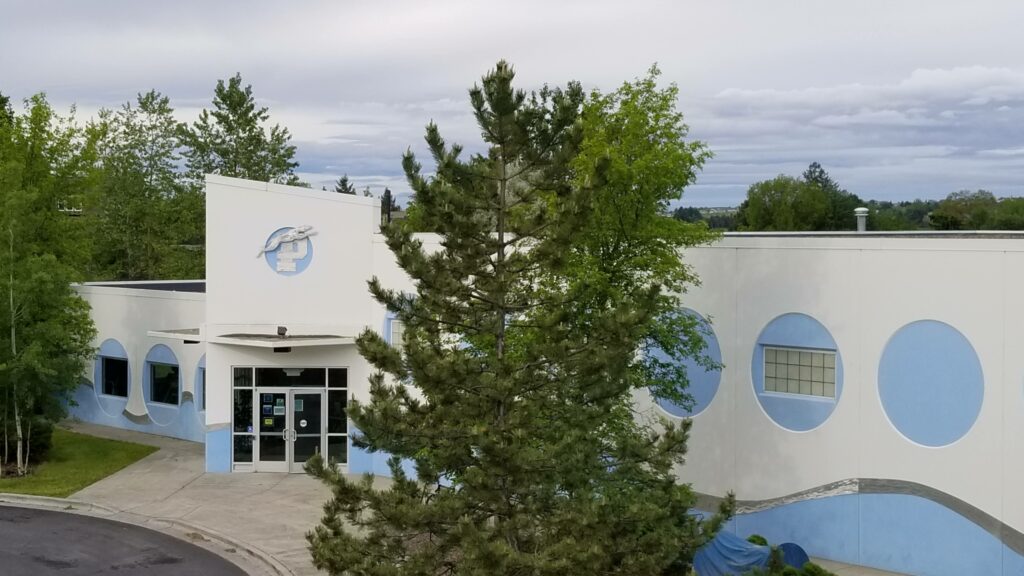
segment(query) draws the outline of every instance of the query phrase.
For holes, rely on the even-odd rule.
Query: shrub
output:
[[[26,431],[27,441],[23,443],[23,450],[27,450],[29,458],[31,463],[39,463],[45,460],[52,446],[53,422],[41,417],[31,419],[31,431]],[[15,426],[13,422],[8,422],[6,433],[6,445],[0,446],[4,451],[8,461],[13,462],[15,458],[17,443],[16,439],[17,435]],[[4,439],[0,439],[0,445],[4,444]],[[4,454],[0,454],[1,459]]]

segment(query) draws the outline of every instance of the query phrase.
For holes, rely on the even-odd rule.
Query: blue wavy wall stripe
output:
[[[878,390],[882,405],[889,420],[902,435],[914,442],[931,447],[940,447],[950,444],[963,437],[977,420],[984,399],[984,378],[981,363],[972,345],[966,337],[949,324],[932,320],[922,320],[905,325],[894,334],[885,346],[878,368]]]
[[[689,410],[677,404],[665,399],[656,399],[657,404],[671,415],[682,418],[698,415],[708,407],[716,395],[721,381],[721,369],[709,370],[691,358],[687,358],[682,362],[686,369],[689,385],[685,391],[693,398],[693,407]],[[721,349],[716,335],[709,322],[702,315],[690,309],[683,309],[684,313],[691,315],[698,319],[699,325],[705,340],[706,347],[704,352],[711,360],[720,365],[722,361]],[[667,355],[656,349],[653,353],[662,360],[668,360]]]
[[[813,556],[909,574],[943,576],[1022,574],[1024,558],[987,531],[953,511],[929,499],[903,494],[861,494],[835,496],[792,503],[767,510],[736,516],[730,526],[742,538],[755,533],[765,536],[770,542],[796,542]]]
[[[844,375],[842,357],[834,339],[825,326],[809,315],[798,313],[788,313],[779,316],[768,323],[759,335],[753,350],[751,362],[752,386],[758,401],[769,418],[780,426],[791,431],[802,432],[813,430],[824,423],[832,413],[842,397]],[[807,395],[766,392],[764,388],[764,346],[775,346],[836,351],[835,384],[835,399]]]
[[[190,399],[184,401],[174,420],[162,425],[148,419],[132,420],[124,409],[128,400],[98,394],[94,384],[85,380],[72,394],[73,403],[68,407],[70,416],[91,423],[199,442],[205,442],[205,425]]]

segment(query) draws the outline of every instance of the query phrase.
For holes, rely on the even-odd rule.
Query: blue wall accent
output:
[[[159,426],[171,426],[178,418],[183,388],[182,377],[182,370],[174,353],[169,347],[163,344],[157,344],[150,349],[146,356],[142,374],[143,390],[143,395],[150,418]],[[155,402],[151,401],[151,363],[165,364],[178,366],[178,405],[173,405]]]
[[[263,253],[267,263],[274,272],[283,276],[293,276],[302,273],[309,265],[313,257],[314,248],[312,238],[307,237],[306,241],[308,246],[306,256],[295,261],[297,269],[293,272],[281,272],[277,271],[277,258],[279,249]],[[273,232],[267,239],[264,245],[268,244],[272,238],[280,234],[293,230],[293,227],[283,227]]]
[[[802,432],[817,428],[827,420],[842,397],[843,381],[843,366],[841,354],[831,334],[820,322],[808,315],[800,313],[788,313],[777,317],[767,324],[756,341],[751,362],[752,385],[756,396],[765,413],[777,424],[791,431]],[[764,390],[764,346],[834,350],[836,354],[835,378],[836,382],[835,399],[808,395],[768,392]]]
[[[230,427],[224,427],[219,429],[206,432],[205,437],[205,458],[206,472],[213,473],[226,473],[231,471],[232,465],[232,435]]]
[[[850,494],[797,502],[762,511],[739,515],[731,521],[729,527],[742,537],[760,533],[772,543],[795,542],[813,556],[909,574],[943,576],[1024,574],[1024,558],[1008,548],[994,536],[969,520],[942,505],[927,499],[905,494]]]
[[[388,462],[391,456],[388,452],[370,452],[355,446],[352,442],[353,435],[360,435],[359,430],[350,424],[348,439],[348,468],[350,474],[363,474],[367,473],[382,477],[392,477]],[[411,459],[403,459],[400,464],[403,470],[409,478],[416,479],[415,464]]]
[[[128,398],[108,395],[102,393],[102,358],[117,358],[129,360],[128,371],[128,391],[131,395],[132,379],[131,363],[123,345],[115,339],[108,339],[103,341],[98,350],[94,363],[93,381],[95,386],[93,402],[97,404],[96,409],[108,417],[119,417],[127,406]]]
[[[687,417],[698,415],[710,405],[718,390],[721,379],[721,369],[708,370],[691,358],[687,358],[682,362],[685,367],[689,382],[686,392],[693,398],[693,407],[689,410],[669,400],[658,398],[656,403],[672,416]],[[702,315],[690,309],[683,309],[684,314],[691,315],[697,319],[706,345],[704,353],[718,364],[722,363],[721,351],[717,337],[709,322]],[[668,358],[661,350],[656,350],[652,354],[666,362]]]
[[[205,381],[206,354],[204,354],[197,364],[193,384],[193,395],[196,411],[200,413],[205,421],[204,398],[206,393],[205,386],[200,384]]]
[[[200,442],[204,441],[206,434],[203,416],[186,400],[178,407],[146,402],[149,422],[139,423],[129,419],[125,414],[128,398],[103,395],[100,388],[102,366],[99,358],[108,357],[129,359],[129,391],[138,382],[131,382],[132,363],[123,346],[115,340],[109,339],[101,344],[94,366],[94,384],[86,380],[72,393],[72,401],[69,406],[69,414],[81,420],[97,424]],[[148,362],[153,361],[178,364],[173,352],[165,346],[159,344],[151,350],[143,366],[143,397],[148,400]]]
[[[395,313],[387,310],[385,317],[383,328],[383,339],[389,344],[397,344],[392,342],[391,341],[391,327],[393,322],[397,317]]]
[[[944,446],[956,441],[968,432],[978,417],[984,397],[984,378],[981,364],[973,347],[964,335],[948,324],[932,320],[922,320],[905,325],[892,336],[883,351],[878,370],[878,388],[883,407],[890,421],[901,434],[912,441],[930,447]]]

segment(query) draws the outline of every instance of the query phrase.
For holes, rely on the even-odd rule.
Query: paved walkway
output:
[[[329,498],[329,490],[315,479],[303,474],[268,473],[252,474],[205,474],[204,469],[204,446],[196,443],[119,429],[69,421],[70,429],[91,435],[158,446],[160,450],[122,470],[72,495],[71,499],[89,502],[138,515],[176,520],[200,526],[249,545],[270,555],[296,575],[318,574],[311,562],[304,535],[319,522],[323,503]]]
[[[182,522],[245,544],[271,557],[277,564],[278,571],[303,576],[322,574],[313,568],[304,535],[319,522],[322,504],[329,498],[329,490],[316,480],[303,474],[264,473],[254,474],[205,474],[204,469],[204,447],[200,444],[125,430],[69,421],[68,428],[91,435],[157,446],[160,450],[73,495],[69,499],[95,504],[134,518],[149,518]],[[841,576],[878,576],[892,573],[816,559],[823,566]]]

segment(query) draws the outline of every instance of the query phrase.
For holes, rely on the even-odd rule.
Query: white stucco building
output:
[[[736,234],[685,254],[703,281],[684,298],[688,307],[710,321],[709,353],[724,364],[720,372],[691,367],[693,414],[642,396],[637,405],[645,414],[694,419],[688,464],[679,472],[709,504],[732,489],[741,503],[741,513],[730,526],[743,536],[757,532],[774,542],[797,541],[813,555],[914,574],[1024,574],[1024,421],[1024,237],[1011,234]],[[354,349],[353,338],[368,326],[388,337],[400,328],[368,294],[365,280],[377,275],[391,289],[413,289],[378,233],[379,205],[372,199],[210,176],[207,185],[207,278],[205,282],[95,283],[78,288],[91,305],[99,334],[97,362],[78,391],[72,413],[83,420],[205,442],[208,472],[299,471],[307,456],[321,450],[354,472],[387,473],[385,455],[371,455],[351,447],[345,405],[350,397],[366,397],[369,368]]]

